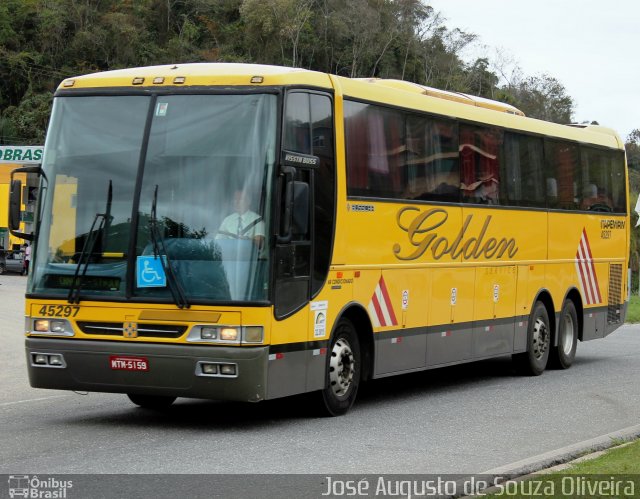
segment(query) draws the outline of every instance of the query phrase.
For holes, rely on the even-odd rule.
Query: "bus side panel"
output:
[[[307,306],[286,319],[272,322],[271,340],[272,344],[268,361],[267,382],[267,399],[277,398],[304,392],[306,388],[306,383],[308,364],[312,359],[312,352],[307,347],[306,343],[309,311]]]
[[[580,292],[584,309],[582,341],[586,341],[603,337],[617,328],[622,322],[622,310],[625,282],[624,272],[627,230],[627,221],[626,217],[604,213],[581,215],[569,213],[550,213],[549,236],[549,259],[565,262],[550,270],[549,284],[554,286],[554,298],[562,296],[573,286]],[[559,302],[555,304],[558,313],[563,303]]]
[[[534,266],[526,265],[519,265],[517,268],[517,276],[514,337],[513,353],[520,353],[526,351],[527,345],[528,319],[533,298],[532,292],[530,288],[530,268]],[[542,281],[538,285],[542,285]]]
[[[379,304],[387,309],[389,318],[395,321],[395,330],[387,333],[376,334],[376,375],[422,368],[426,367],[426,352],[427,344],[426,325],[428,320],[427,307],[430,285],[427,275],[427,270],[408,269],[404,270],[383,271],[382,275],[386,288],[389,303],[385,305]],[[385,301],[385,294],[380,292],[379,298]]]
[[[478,358],[511,353],[513,349],[514,337],[514,320],[516,296],[516,266],[495,266],[493,267],[480,267],[476,269],[476,278],[474,312],[473,343],[473,357]]]
[[[472,347],[473,331],[472,327],[475,289],[475,268],[444,268],[432,270],[432,287],[429,308],[429,314],[431,326],[427,341],[427,365],[432,366],[472,359]]]
[[[583,315],[583,334],[582,341],[587,341],[595,339],[603,338],[604,325],[606,318],[603,314],[598,312],[593,309],[585,309]]]

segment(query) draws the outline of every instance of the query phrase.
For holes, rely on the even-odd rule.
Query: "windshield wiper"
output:
[[[111,221],[112,191],[112,182],[110,179],[109,183],[105,213],[96,213],[89,231],[86,236],[82,251],[79,255],[76,268],[67,298],[68,303],[77,304],[80,302],[80,296],[82,287],[96,242],[100,234],[105,234],[107,228]],[[98,227],[96,229],[96,223],[98,223]]]
[[[176,305],[179,309],[186,308],[191,308],[181,284],[172,267],[171,262],[166,247],[164,238],[158,227],[157,213],[156,211],[158,191],[158,185],[156,185],[154,192],[152,203],[151,213],[149,221],[150,237],[153,248],[154,257],[159,259],[166,276],[169,289]]]

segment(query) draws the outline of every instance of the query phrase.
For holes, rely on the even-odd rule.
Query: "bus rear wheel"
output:
[[[523,353],[513,355],[513,360],[516,368],[521,374],[533,376],[541,375],[545,370],[549,358],[551,337],[551,331],[549,317],[545,305],[538,300],[535,304],[529,319],[528,330],[527,351]]]
[[[170,406],[176,399],[176,397],[164,396],[147,395],[135,394],[127,394],[128,398],[135,404],[143,408],[157,410],[166,408]]]
[[[551,351],[549,360],[550,366],[560,369],[566,369],[571,366],[575,358],[577,347],[578,332],[579,328],[576,309],[574,304],[571,300],[567,300],[564,304],[562,310],[559,323],[557,347],[553,347]]]
[[[350,320],[342,318],[338,323],[334,332],[328,353],[325,387],[320,393],[321,399],[321,410],[324,415],[331,416],[338,416],[346,413],[352,406],[356,398],[361,375],[361,358],[359,341],[354,326]]]

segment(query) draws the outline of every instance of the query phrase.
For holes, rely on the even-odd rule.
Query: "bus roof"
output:
[[[435,89],[397,80],[363,79],[353,79],[341,77],[333,77],[335,85],[340,87],[341,92],[344,96],[366,101],[375,102],[421,111],[485,125],[491,125],[536,134],[595,144],[611,148],[624,149],[624,144],[614,130],[605,127],[593,125],[581,125],[559,124],[528,117],[516,108],[507,104],[478,97]]]
[[[302,69],[267,65],[236,63],[188,63],[132,68],[101,72],[66,79],[59,85],[59,90],[118,87],[140,87],[145,88],[175,86],[276,86],[299,85],[333,89],[349,97],[422,111],[469,121],[600,145],[620,149],[624,148],[623,142],[613,130],[595,125],[568,126],[525,117],[523,112],[508,104],[480,97],[437,89],[401,80],[369,78],[353,79]]]
[[[292,68],[266,65],[235,63],[188,63],[123,69],[96,73],[69,78],[63,81],[58,88],[60,90],[82,88],[129,87],[187,86],[252,85],[308,85],[327,88],[332,88],[331,80],[327,74],[298,68]]]
[[[366,79],[356,79],[362,81],[369,83],[430,96],[461,103],[522,116],[526,116],[523,112],[511,105],[501,102],[457,92],[452,92],[438,89],[402,80],[390,79],[385,79],[370,78]]]

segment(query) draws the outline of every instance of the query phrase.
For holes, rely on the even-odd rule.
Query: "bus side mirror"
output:
[[[294,235],[307,235],[309,228],[309,186],[306,182],[294,181],[293,184],[293,227],[292,231]]]
[[[39,164],[38,166],[30,166],[18,168],[12,171],[11,174],[9,198],[9,227],[11,234],[22,239],[31,241],[35,238],[33,234],[27,234],[19,232],[21,219],[20,220],[22,200],[22,181],[14,178],[14,174],[19,173],[35,173],[47,179]]]
[[[10,184],[9,207],[9,227],[12,233],[19,230],[20,226],[20,210],[21,206],[22,184],[21,180],[12,180]]]
[[[281,221],[281,229],[278,238],[278,243],[289,243],[294,235],[300,236],[307,235],[309,228],[309,185],[305,182],[292,180],[295,174],[295,169],[287,167],[285,171],[285,181],[283,205],[283,211]]]

